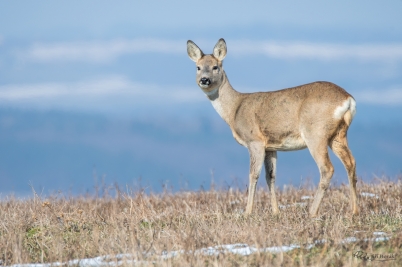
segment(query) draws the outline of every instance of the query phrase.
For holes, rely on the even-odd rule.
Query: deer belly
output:
[[[270,138],[268,137],[266,141],[266,149],[269,150],[289,151],[294,150],[299,150],[303,149],[307,147],[305,142],[301,136],[285,136],[287,137],[279,138]]]

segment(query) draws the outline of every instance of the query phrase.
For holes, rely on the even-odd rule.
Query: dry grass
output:
[[[328,190],[321,206],[319,219],[311,219],[308,215],[308,200],[301,200],[301,196],[312,196],[315,191],[304,188],[288,188],[283,191],[278,191],[278,200],[282,205],[306,202],[307,206],[299,205],[290,205],[282,210],[280,216],[273,216],[270,211],[270,198],[267,192],[260,189],[257,193],[256,212],[250,216],[244,216],[242,212],[246,204],[246,192],[233,190],[198,192],[165,193],[156,195],[146,195],[139,192],[124,193],[120,191],[113,197],[106,195],[99,197],[72,197],[56,196],[44,199],[36,195],[30,200],[21,200],[10,197],[0,203],[0,259],[3,265],[10,265],[20,263],[67,261],[72,259],[93,257],[101,255],[114,255],[120,253],[131,253],[139,260],[143,260],[143,266],[332,266],[357,266],[365,262],[352,256],[353,252],[360,250],[372,253],[388,254],[397,253],[397,260],[382,262],[371,262],[372,266],[402,266],[402,179],[393,182],[382,180],[370,184],[359,182],[357,191],[377,194],[378,198],[360,196],[359,201],[362,215],[351,217],[349,206],[349,190],[347,186],[333,187]],[[296,249],[289,252],[276,254],[268,253],[256,253],[249,256],[241,256],[228,253],[215,256],[196,255],[192,253],[197,249],[224,244],[245,243],[258,248],[294,244],[304,245],[323,239],[328,241],[309,249]],[[385,232],[391,239],[382,242],[362,241],[347,243],[341,243],[347,237],[372,238],[375,231]],[[188,252],[166,260],[156,257],[164,251],[184,250]]]

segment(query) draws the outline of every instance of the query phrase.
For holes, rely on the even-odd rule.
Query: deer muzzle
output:
[[[210,85],[211,82],[209,78],[206,78],[204,77],[200,79],[200,84],[203,85]]]

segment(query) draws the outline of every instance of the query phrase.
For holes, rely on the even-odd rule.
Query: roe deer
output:
[[[356,112],[356,103],[353,97],[342,88],[330,82],[316,82],[282,90],[269,92],[243,93],[237,92],[230,84],[222,64],[227,52],[227,48],[224,39],[220,39],[215,46],[211,55],[205,55],[199,47],[189,39],[187,43],[187,51],[189,56],[196,64],[197,69],[196,82],[209,99],[215,109],[230,127],[236,141],[248,149],[250,158],[249,184],[246,214],[252,213],[256,186],[263,163],[265,164],[266,179],[271,195],[272,212],[276,215],[279,211],[275,193],[275,186],[277,151],[287,151],[308,148],[319,169],[320,175],[320,182],[312,204],[309,211],[312,217],[317,216],[319,206],[328,187],[334,171],[328,153],[328,145],[345,166],[350,184],[351,206],[353,215],[359,213],[357,202],[356,185],[355,160],[348,146],[347,137],[347,131]]]

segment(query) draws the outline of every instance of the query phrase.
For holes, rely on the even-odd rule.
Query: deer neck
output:
[[[239,100],[241,94],[234,89],[230,84],[227,77],[225,71],[222,78],[222,82],[219,87],[206,94],[214,108],[223,119],[224,119],[229,125],[235,110],[238,105]]]

